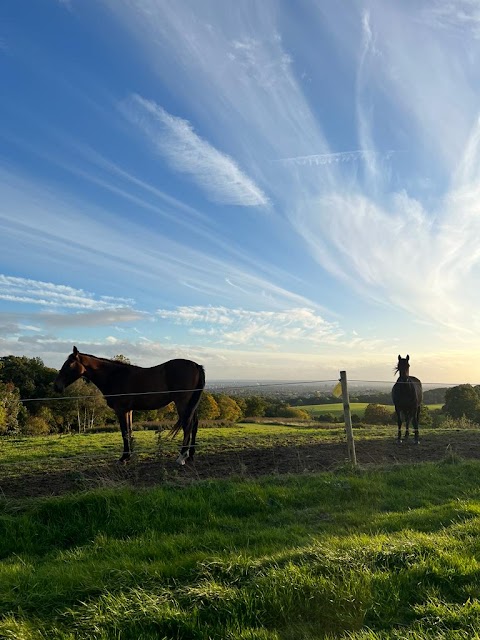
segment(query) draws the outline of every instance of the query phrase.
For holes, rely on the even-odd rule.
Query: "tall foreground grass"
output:
[[[379,639],[388,638],[476,638],[480,623],[480,463],[450,460],[450,464],[429,464],[353,473],[348,470],[342,472],[251,480],[207,481],[185,487],[165,486],[143,491],[119,488],[24,502],[0,502],[0,637],[20,639],[162,639],[291,640],[323,638]]]

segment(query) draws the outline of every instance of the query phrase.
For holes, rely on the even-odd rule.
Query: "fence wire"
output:
[[[209,387],[188,389],[170,390],[164,390],[141,392],[129,392],[114,394],[100,394],[105,398],[146,396],[147,395],[160,395],[182,393],[191,393],[197,391],[202,391],[212,393],[230,393],[240,391],[244,389],[255,389],[276,387],[316,385],[341,382],[339,378],[334,379],[285,382],[255,383],[244,385],[215,386]],[[71,396],[55,396],[22,398],[20,401],[25,403],[32,402],[45,402],[67,400],[77,400],[98,398],[98,394],[91,395]],[[391,381],[379,380],[348,379],[348,384],[381,384],[385,385],[404,384],[409,384],[409,381],[395,380]],[[431,382],[422,382],[422,386],[449,387],[459,386],[463,384],[470,384],[478,387],[480,383],[453,383]]]

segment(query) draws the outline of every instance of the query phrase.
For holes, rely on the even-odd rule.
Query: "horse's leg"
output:
[[[194,457],[195,452],[196,436],[198,428],[198,415],[196,410],[192,419],[191,431],[190,448],[189,457],[192,462]]]
[[[132,412],[117,411],[117,416],[119,420],[123,441],[123,452],[121,457],[119,460],[120,463],[126,463],[130,460],[131,456],[131,434]]]
[[[412,415],[411,415],[410,411],[409,411],[405,413],[405,434],[404,438],[407,439],[408,439],[410,434],[409,433],[410,423],[412,419]]]
[[[402,420],[401,411],[397,409],[395,409],[395,410],[397,417],[398,432],[397,435],[397,441],[400,443],[402,439],[401,438],[401,434]]]
[[[413,421],[414,431],[414,443],[417,444],[419,443],[419,424],[420,410],[420,406],[415,410],[414,415]]]
[[[193,421],[188,422],[182,420],[183,426],[183,430],[184,436],[180,453],[176,461],[179,465],[184,465],[189,456],[191,455],[190,450],[191,427]]]
[[[187,416],[185,414],[188,404],[185,400],[180,398],[174,401],[176,406],[179,417],[174,429],[182,427],[184,436],[180,453],[176,461],[180,465],[184,465],[189,455],[189,446],[191,433],[191,429],[193,420],[189,421]]]

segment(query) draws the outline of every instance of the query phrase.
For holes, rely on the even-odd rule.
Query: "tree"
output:
[[[20,400],[20,394],[18,389],[11,382],[7,383],[0,382],[0,434],[15,433],[19,428],[19,416],[26,411],[25,410]]]
[[[220,394],[215,397],[219,409],[220,415],[219,414],[220,419],[236,422],[238,420],[242,417],[242,411],[240,407],[234,399],[224,394]]]
[[[264,417],[267,406],[267,402],[263,397],[257,396],[251,396],[243,399],[244,403],[243,412],[245,417]]]
[[[79,379],[67,388],[64,392],[65,399],[58,400],[55,404],[55,416],[58,426],[58,430],[65,432],[75,429],[79,432],[84,431],[99,424],[103,424],[107,418],[114,418],[113,412],[108,406],[100,391],[92,384],[87,383],[83,379]]]
[[[201,398],[198,409],[198,413],[199,419],[206,420],[214,420],[220,416],[220,410],[216,400],[213,395],[207,392],[203,392]]]
[[[113,357],[113,360],[127,364],[131,364],[131,363],[130,359],[122,354],[117,354],[117,355]]]
[[[388,424],[392,422],[393,411],[388,407],[380,404],[372,403],[367,405],[364,414],[363,421],[368,424],[377,424],[375,425],[384,424]]]
[[[278,417],[282,416],[285,409],[288,405],[284,401],[273,399],[267,403],[264,416],[269,417]]]
[[[174,402],[170,402],[169,404],[162,408],[157,410],[158,419],[163,420],[177,420],[178,416],[178,413],[175,406]]]
[[[445,393],[445,404],[443,408],[444,412],[455,418],[460,418],[464,416],[471,420],[477,420],[480,409],[480,399],[474,388],[469,384],[463,384],[458,386],[447,389]]]
[[[46,367],[40,358],[31,358],[8,355],[0,358],[0,381],[5,383],[10,382],[14,384],[19,391],[21,399],[50,397],[52,394],[52,384],[58,372],[54,369]],[[28,408],[29,412],[36,412],[41,403],[29,403]]]

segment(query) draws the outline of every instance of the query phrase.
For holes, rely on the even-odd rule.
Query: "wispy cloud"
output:
[[[480,7],[477,0],[457,0],[453,1],[435,0],[422,12],[424,21],[428,24],[445,29],[450,29],[456,31],[459,35],[463,32],[471,33],[475,39],[480,38]]]
[[[173,310],[161,309],[156,312],[159,318],[190,327],[193,334],[208,337],[210,344],[237,346],[242,345],[249,348],[261,346],[272,348],[284,348],[286,344],[291,350],[301,344],[331,345],[336,344],[360,344],[361,340],[353,335],[348,337],[336,322],[328,322],[313,309],[305,308],[293,308],[281,311],[251,311],[246,309],[208,306],[194,306],[190,307],[179,307]]]
[[[368,79],[367,71],[368,69],[368,58],[378,54],[375,44],[375,39],[372,29],[370,19],[370,13],[364,9],[362,16],[362,43],[357,74],[357,124],[359,141],[361,148],[371,149],[375,148],[372,131],[371,122],[374,117],[373,106],[369,100],[365,105],[367,91]],[[375,186],[375,182],[378,177],[378,169],[375,153],[371,153],[365,156],[365,163],[367,180]]]
[[[371,162],[372,157],[379,156],[387,160],[391,158],[393,154],[399,152],[392,150],[383,152],[372,150],[354,150],[348,151],[324,154],[317,154],[305,156],[300,156],[281,159],[278,161],[286,165],[291,164],[301,166],[316,166],[327,165],[350,162],[362,161]]]
[[[70,309],[114,309],[133,304],[133,300],[125,298],[113,298],[109,296],[98,296],[73,287],[0,274],[0,300],[17,303],[31,304],[40,306]]]
[[[211,200],[218,203],[245,206],[267,206],[270,202],[261,189],[244,173],[233,159],[216,149],[208,142],[195,133],[191,124],[185,120],[167,113],[161,106],[138,95],[133,95],[123,105],[123,111],[130,120],[139,127],[174,170],[189,175]]]
[[[185,288],[193,289],[213,302],[226,302],[233,305],[246,304],[275,309],[293,305],[308,305],[318,309],[318,304],[288,287],[286,283],[295,284],[293,277],[280,268],[271,266],[260,255],[245,256],[242,250],[233,249],[230,253],[211,251],[211,245],[205,242],[190,244],[169,238],[162,226],[147,224],[123,218],[113,211],[74,197],[58,187],[54,190],[48,185],[42,185],[0,167],[0,227],[3,234],[5,253],[12,252],[13,259],[18,253],[15,249],[20,243],[29,256],[31,267],[37,270],[53,269],[57,273],[58,265],[75,264],[76,273],[89,277],[93,270],[97,288],[110,291],[113,282],[117,291],[137,291],[139,280],[147,297],[142,307],[147,309],[158,302],[159,281],[162,296],[174,296],[185,295]],[[104,308],[113,308],[115,304],[108,305],[103,299]],[[5,290],[4,295],[12,295],[12,291]],[[41,242],[42,252],[37,251]]]
[[[201,8],[194,2],[171,4],[140,0],[134,4],[126,0],[104,0],[112,12],[125,26],[145,55],[147,64],[177,96],[188,102],[188,109],[211,130],[224,132],[241,166],[248,166],[256,182],[261,175],[263,185],[268,184],[268,193],[284,192],[286,188],[277,172],[271,172],[271,159],[330,152],[329,145],[295,74],[294,61],[282,38],[275,3],[261,2],[239,5],[233,13],[228,4],[208,1],[202,3]],[[202,100],[191,100],[192,95],[201,95]]]
[[[307,188],[290,214],[291,222],[304,239],[318,263],[362,296],[407,312],[418,319],[470,331],[477,303],[463,292],[472,287],[480,264],[479,252],[474,240],[480,234],[477,211],[479,140],[478,116],[468,71],[471,67],[463,52],[450,43],[442,48],[434,33],[418,19],[422,12],[410,12],[393,5],[371,2],[368,9],[356,15],[357,25],[356,48],[349,44],[352,63],[357,65],[356,98],[357,130],[361,147],[371,150],[365,158],[367,172],[346,179],[340,171],[333,173],[341,162],[332,160],[332,186],[321,193]],[[387,132],[393,145],[411,148],[405,159],[399,157],[394,168],[384,166],[377,142],[380,131],[384,141]],[[466,110],[458,110],[448,97],[454,87]],[[435,191],[429,188],[430,199],[420,197],[420,184],[437,184]],[[353,39],[351,29],[337,29],[338,39],[344,44],[343,37]],[[421,58],[406,54],[419,42],[423,42]],[[423,91],[432,68],[441,68],[443,73],[428,80],[429,92]],[[394,127],[383,117],[387,112]],[[466,312],[471,322],[465,323]],[[392,171],[398,172],[393,181]]]

